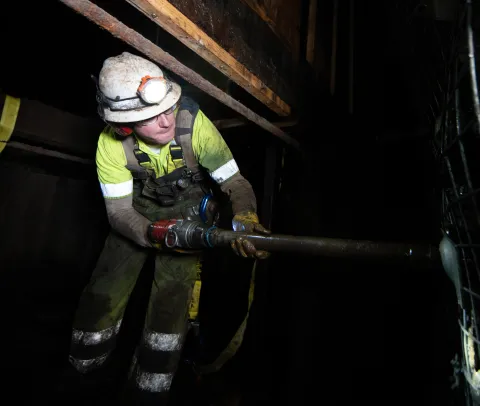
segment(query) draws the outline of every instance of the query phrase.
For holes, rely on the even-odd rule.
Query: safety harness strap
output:
[[[123,146],[127,162],[126,167],[132,174],[135,179],[139,179],[144,180],[148,178],[148,174],[147,170],[140,165],[140,162],[135,153],[136,149],[138,148],[138,144],[136,140],[132,135],[127,137],[123,137],[121,141]]]
[[[138,161],[134,153],[135,144],[135,140],[133,136],[129,136],[127,137],[123,137],[121,141],[123,146],[127,162],[127,163],[126,167],[131,170],[130,167],[134,168],[135,167],[139,167]]]
[[[199,172],[199,166],[193,152],[192,139],[193,127],[199,108],[198,104],[189,98],[185,97],[181,99],[180,107],[176,117],[176,126],[175,141],[182,151],[184,164],[194,173]],[[172,153],[172,159],[173,157],[173,151]]]

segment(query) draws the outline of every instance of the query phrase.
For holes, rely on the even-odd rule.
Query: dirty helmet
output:
[[[178,84],[166,78],[162,70],[155,64],[144,58],[124,51],[121,55],[108,58],[104,61],[97,83],[97,90],[98,112],[105,121],[113,123],[131,123],[151,118],[173,107],[181,97],[181,89]]]

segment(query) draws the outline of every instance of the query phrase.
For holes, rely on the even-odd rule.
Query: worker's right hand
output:
[[[232,221],[233,229],[235,231],[244,231],[250,233],[256,233],[266,235],[270,234],[271,231],[262,226],[259,222],[257,214],[253,212],[246,212],[242,213],[239,213],[235,215]],[[231,241],[231,247],[236,254],[245,258],[265,259],[269,257],[270,253],[266,251],[258,250],[252,242],[243,237],[239,237]]]

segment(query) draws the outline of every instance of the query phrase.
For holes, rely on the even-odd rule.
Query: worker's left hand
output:
[[[253,212],[245,212],[236,214],[233,218],[232,223],[234,231],[244,231],[250,233],[257,233],[267,235],[271,233],[271,231],[262,226],[259,221],[257,214]],[[256,250],[254,244],[242,237],[239,237],[231,241],[231,247],[236,254],[245,258],[250,258],[265,259],[270,255],[269,252]]]

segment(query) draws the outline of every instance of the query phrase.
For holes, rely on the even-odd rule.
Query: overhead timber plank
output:
[[[224,119],[214,120],[213,123],[217,128],[219,130],[237,127],[245,126],[251,123],[247,120],[242,118],[232,118],[230,119]],[[279,128],[290,127],[294,126],[298,124],[298,120],[293,120],[283,121],[271,123]]]
[[[284,101],[294,109],[298,102],[298,89],[295,84],[298,73],[297,57],[271,29],[261,17],[245,3],[240,0],[167,0],[176,8],[199,27],[225,50],[270,88]],[[234,86],[232,90],[236,92],[238,86]]]
[[[93,157],[96,149],[98,136],[105,126],[104,122],[98,118],[85,118],[66,112],[45,104],[39,101],[22,98],[11,141],[23,141],[30,142],[83,157]],[[0,112],[2,110],[6,94],[0,92]]]
[[[59,0],[64,4],[105,30],[162,66],[175,73],[179,76],[230,108],[258,125],[270,133],[280,138],[289,144],[300,150],[301,148],[299,142],[287,134],[263,117],[260,116],[234,98],[211,83],[194,71],[183,64],[171,55],[149,40],[136,31],[130,28],[110,14],[90,1],[91,0]]]
[[[126,0],[131,4],[168,32],[176,37],[184,44],[195,52],[256,98],[278,114],[284,116],[289,115],[291,110],[289,105],[285,102],[259,79],[222,47],[176,8],[166,0]]]

